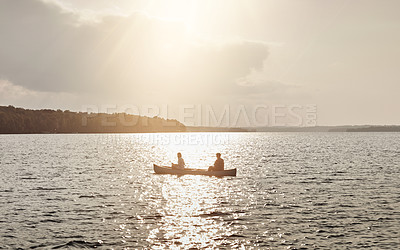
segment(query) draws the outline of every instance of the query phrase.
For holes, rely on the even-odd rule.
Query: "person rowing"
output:
[[[224,169],[224,161],[221,157],[221,155],[222,154],[218,153],[216,155],[217,158],[215,162],[214,161],[214,166],[210,166],[208,169],[208,171],[223,171]]]
[[[178,164],[176,164],[172,163],[172,169],[184,169],[185,167],[185,163],[183,157],[182,159],[182,155],[179,151],[177,154],[178,160]]]

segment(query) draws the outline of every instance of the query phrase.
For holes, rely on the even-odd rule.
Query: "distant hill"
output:
[[[304,127],[267,127],[247,128],[248,131],[267,132],[400,132],[400,126],[380,126],[358,125],[346,125],[344,126],[326,126]]]
[[[231,127],[209,127],[201,126],[197,127],[193,126],[186,126],[176,120],[165,119],[158,117],[149,117],[119,113],[108,114],[104,113],[91,113],[44,109],[40,110],[34,110],[12,107],[14,106],[0,106],[0,134],[46,133],[132,133],[155,132],[400,132],[400,126],[371,126],[367,125],[359,126],[327,126],[305,127],[249,127],[245,128]]]
[[[287,126],[289,127],[258,127],[253,129],[253,131],[262,132],[346,132],[348,129],[353,128],[362,128],[365,126],[323,126],[303,127],[293,127]]]
[[[176,120],[168,120],[158,117],[153,118],[123,113],[115,113],[113,114],[99,113],[73,112],[69,111],[42,109],[44,110],[32,110],[20,108],[16,108],[12,106],[0,106],[0,134],[7,134],[32,133],[127,133],[150,132],[181,132],[186,131],[186,127],[181,123]]]
[[[381,126],[359,125],[343,125],[341,126],[325,126],[303,127],[278,126],[274,127],[242,127],[244,128],[236,127],[218,127],[196,126],[186,126],[186,132],[400,132],[400,126]]]
[[[186,129],[187,132],[249,132],[249,130],[247,129],[242,128],[222,127],[215,127],[197,126],[187,126]]]
[[[368,127],[358,128],[353,128],[347,129],[347,132],[400,132],[400,126],[366,126]]]

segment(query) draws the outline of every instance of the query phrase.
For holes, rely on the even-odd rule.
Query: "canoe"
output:
[[[171,167],[165,166],[159,166],[155,164],[153,164],[154,170],[156,174],[165,174],[186,175],[197,175],[218,176],[236,176],[236,168],[234,169],[218,171],[208,171],[204,169],[192,169],[188,168],[182,169],[172,169]]]

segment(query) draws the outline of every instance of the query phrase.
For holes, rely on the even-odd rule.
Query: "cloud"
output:
[[[23,87],[15,85],[8,81],[4,80],[0,80],[0,95],[1,99],[6,99],[4,98],[12,99],[25,98],[23,97],[29,96],[36,95],[37,92],[29,90]]]
[[[155,18],[141,12],[135,12],[128,16],[108,15],[93,15],[89,18],[79,12],[70,10],[52,1],[1,0],[0,5],[0,33],[4,35],[0,42],[0,76],[28,90],[43,92],[89,93],[102,97],[124,98],[141,97],[156,98],[199,97],[216,93],[228,95],[240,91],[241,87],[237,85],[237,79],[245,77],[255,70],[260,70],[268,55],[268,48],[265,43],[254,41],[238,40],[219,41],[202,38],[188,31],[183,23]]]
[[[69,105],[71,103],[78,101],[79,97],[73,94],[62,92],[48,92],[31,90],[26,88],[22,86],[16,85],[6,80],[0,80],[0,105],[10,105],[26,107],[35,108],[58,108],[69,109],[74,108],[78,110],[79,106]]]

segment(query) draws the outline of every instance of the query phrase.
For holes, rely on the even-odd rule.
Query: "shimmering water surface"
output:
[[[368,247],[397,249],[400,245],[400,133],[195,133],[191,134],[102,134],[80,135],[0,135],[0,248],[6,248],[127,248],[271,248],[276,249],[305,248],[363,248]],[[216,152],[221,152],[227,168],[238,168],[238,177],[177,176],[153,174],[152,164],[170,164],[178,151],[182,153],[187,165],[205,168],[214,162]]]

